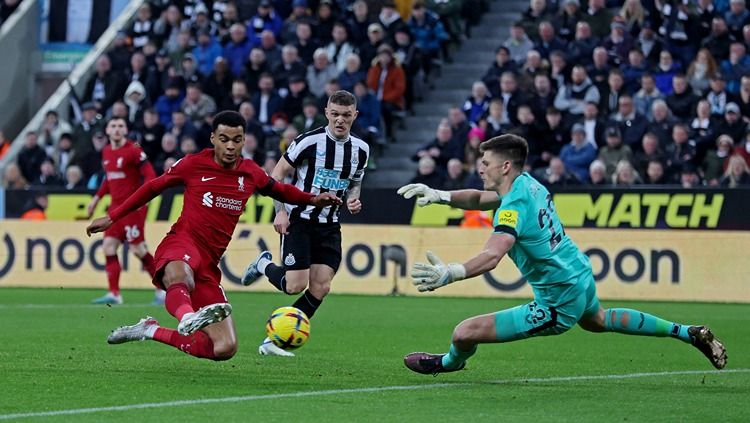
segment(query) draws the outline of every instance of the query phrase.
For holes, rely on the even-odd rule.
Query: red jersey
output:
[[[189,236],[206,249],[207,256],[217,262],[223,254],[232,237],[236,225],[248,199],[256,191],[283,201],[296,204],[308,204],[314,195],[300,191],[292,186],[274,182],[254,161],[239,158],[233,169],[225,169],[214,161],[214,149],[206,149],[198,153],[189,155],[179,160],[162,175],[146,184],[120,206],[110,212],[111,219],[115,221],[144,204],[169,187],[181,185],[185,187],[183,208],[180,216],[169,232]]]
[[[147,160],[145,153],[133,142],[126,140],[120,148],[113,149],[109,143],[102,149],[102,164],[106,177],[96,194],[100,198],[109,193],[111,197],[111,205],[120,205],[144,183],[156,177],[152,166]]]

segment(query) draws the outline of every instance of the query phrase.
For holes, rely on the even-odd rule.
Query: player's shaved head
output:
[[[212,131],[216,132],[220,124],[230,127],[241,127],[244,134],[246,127],[246,122],[244,118],[238,112],[230,110],[226,110],[221,112],[220,112],[215,115],[212,124]]]
[[[493,138],[480,144],[480,152],[483,153],[489,151],[505,158],[510,161],[518,170],[522,169],[526,161],[528,154],[528,142],[522,137],[512,134],[505,134]]]

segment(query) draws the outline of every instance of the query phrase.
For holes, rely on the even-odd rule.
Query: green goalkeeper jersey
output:
[[[511,234],[516,240],[508,255],[534,289],[551,285],[573,281],[577,276],[590,269],[589,259],[566,234],[554,207],[551,195],[547,189],[527,173],[523,172],[515,179],[509,192],[501,198],[501,204],[494,216],[494,232]]]

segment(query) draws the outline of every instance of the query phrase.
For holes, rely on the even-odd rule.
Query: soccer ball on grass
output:
[[[276,309],[269,317],[266,324],[266,332],[269,339],[278,347],[287,350],[295,349],[301,347],[308,340],[310,331],[310,325],[309,320],[305,313],[294,307],[288,306]]]

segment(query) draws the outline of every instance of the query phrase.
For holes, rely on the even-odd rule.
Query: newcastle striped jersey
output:
[[[334,192],[338,197],[343,199],[351,183],[362,181],[369,154],[369,147],[363,140],[351,135],[348,140],[342,142],[332,137],[326,126],[300,135],[290,145],[284,155],[286,159],[295,169],[292,182],[298,189],[314,194],[329,192]],[[290,214],[290,219],[300,218],[323,223],[333,223],[338,222],[338,215],[342,206],[331,206],[323,208],[316,208],[312,206],[300,206],[285,204],[286,211]]]

